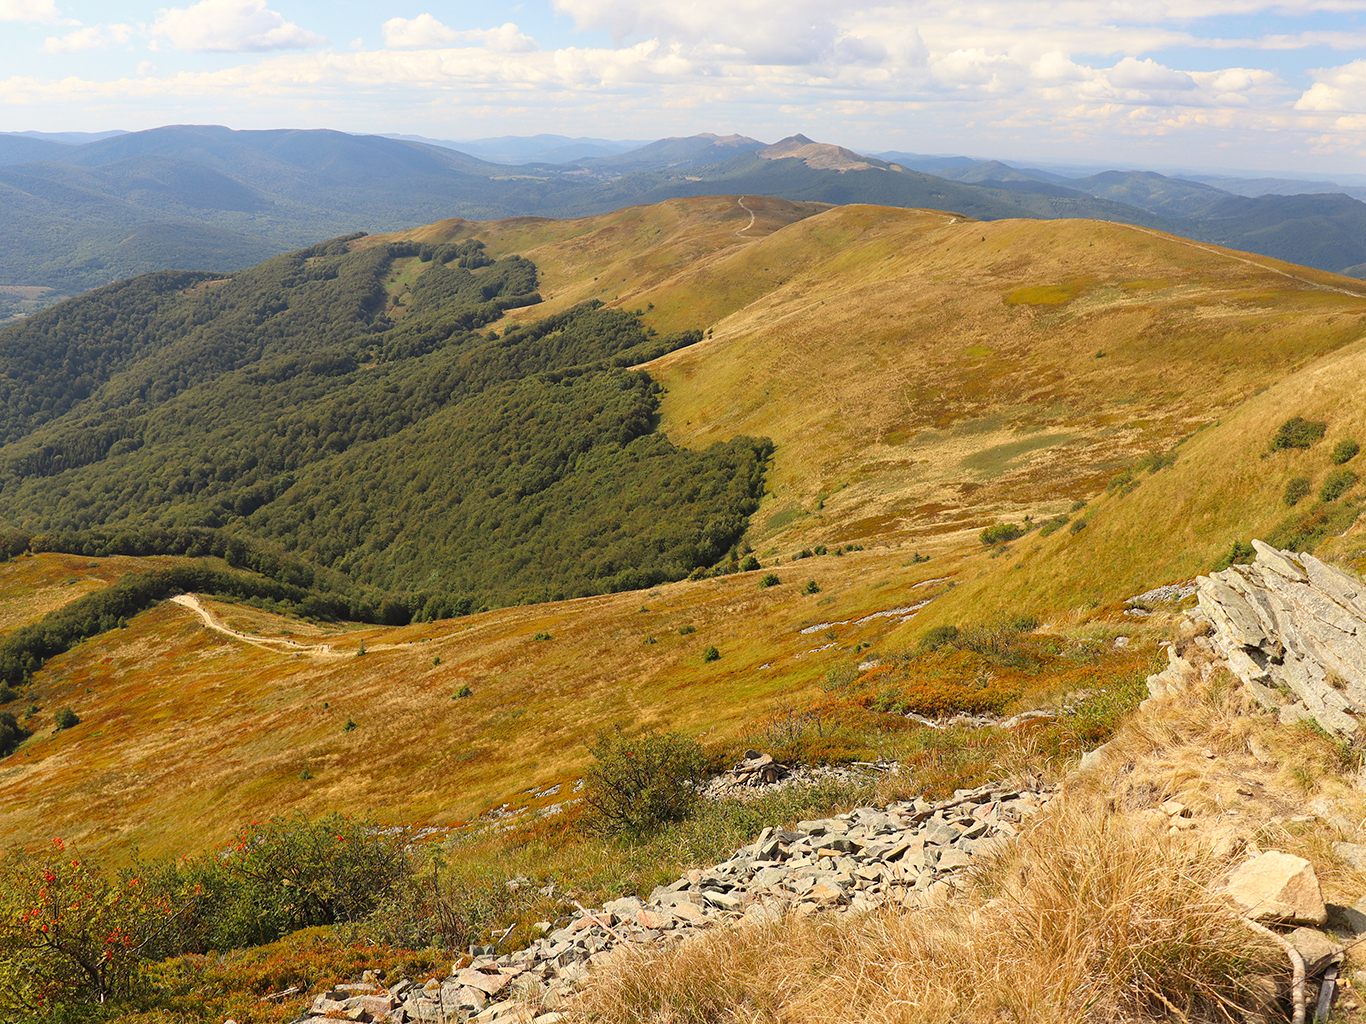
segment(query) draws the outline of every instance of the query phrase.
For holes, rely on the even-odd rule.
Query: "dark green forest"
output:
[[[308,613],[395,622],[443,617],[495,605],[587,595],[655,585],[728,560],[761,494],[771,443],[741,437],[699,452],[678,448],[657,431],[660,386],[633,366],[701,339],[698,330],[665,337],[643,327],[637,314],[592,303],[502,332],[492,327],[507,309],[538,303],[536,267],[518,256],[493,259],[476,240],[453,245],[364,244],[350,236],[275,258],[231,276],[162,272],[106,287],[0,331],[0,557],[24,550],[215,556],[294,589],[275,596]]]

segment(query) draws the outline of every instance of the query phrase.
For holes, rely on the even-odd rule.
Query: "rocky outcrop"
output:
[[[1255,561],[1197,579],[1200,609],[1213,627],[1213,640],[1229,666],[1263,705],[1278,712],[1285,724],[1309,718],[1336,737],[1354,741],[1366,738],[1366,585],[1309,555],[1280,551],[1254,539]]]
[[[499,956],[494,948],[474,948],[472,962],[454,965],[450,977],[418,986],[406,979],[384,986],[373,974],[360,983],[319,995],[298,1024],[325,1017],[404,1024],[411,1022],[531,1022],[553,1024],[561,1019],[559,1009],[595,964],[626,943],[674,943],[705,928],[746,920],[775,920],[784,914],[863,912],[887,904],[920,907],[954,891],[976,858],[998,849],[1051,800],[1051,790],[990,786],[958,793],[952,799],[933,804],[923,800],[888,805],[885,809],[863,808],[828,819],[801,822],[792,830],[765,828],[753,842],[713,868],[693,870],[669,885],[656,888],[647,900],[627,896],[595,909],[581,909],[525,949]]]

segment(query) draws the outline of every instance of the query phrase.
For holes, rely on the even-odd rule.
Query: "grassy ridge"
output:
[[[125,809],[127,834],[90,833],[101,842],[156,841],[171,829],[202,828],[220,812],[299,807],[312,813],[402,790],[395,818],[450,821],[506,801],[537,802],[526,789],[576,777],[586,738],[611,721],[738,738],[823,696],[828,679],[876,654],[893,665],[934,625],[987,626],[1002,616],[1032,615],[1089,647],[1098,667],[1134,672],[1112,640],[1140,632],[1115,603],[1152,586],[1212,568],[1233,543],[1312,510],[1282,505],[1287,480],[1306,475],[1316,495],[1339,441],[1366,433],[1351,381],[1360,379],[1362,299],[1340,279],[1199,248],[1108,224],[952,223],[938,214],[870,210],[774,211],[755,238],[735,235],[750,222],[744,210],[701,201],[691,229],[687,203],[598,223],[494,225],[538,254],[549,309],[578,297],[604,267],[635,268],[623,300],[663,333],[693,297],[714,321],[711,338],[657,360],[651,369],[670,385],[660,410],[671,435],[701,444],[762,423],[780,442],[751,540],[764,570],[622,594],[487,612],[460,620],[362,632],[302,625],[241,605],[213,603],[214,613],[248,634],[312,638],[332,653],[282,652],[214,636],[180,608],[157,607],[131,620],[127,630],[53,658],[32,691],[42,706],[72,706],[91,726],[84,734],[37,734],[7,767],[15,773],[0,830],[22,836],[33,822],[27,802],[46,792],[45,814],[83,828]],[[915,663],[929,690],[907,696],[902,678],[858,692],[875,705],[923,707],[986,673],[976,691],[1004,711],[1050,682],[1094,690],[1046,651],[1037,674],[1009,666]],[[1269,451],[1278,426],[1293,413],[1328,423],[1325,439],[1308,449]],[[981,543],[983,525],[1021,522],[1026,512],[1065,520],[1001,546]],[[146,741],[113,751],[104,739],[154,719]],[[180,781],[158,766],[169,748],[196,772]],[[1155,449],[1162,453],[1107,493],[1107,483]],[[822,544],[842,556],[795,557]],[[145,779],[131,796],[116,779]]]

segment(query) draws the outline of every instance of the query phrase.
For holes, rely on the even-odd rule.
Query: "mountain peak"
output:
[[[768,160],[789,159],[800,159],[811,169],[843,172],[855,170],[890,170],[893,166],[875,158],[867,157],[836,145],[817,143],[801,134],[796,134],[755,152],[757,157]]]

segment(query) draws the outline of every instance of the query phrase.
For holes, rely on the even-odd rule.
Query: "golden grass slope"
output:
[[[722,737],[739,736],[781,701],[798,701],[819,693],[814,683],[831,665],[848,659],[849,643],[879,644],[900,616],[859,619],[944,592],[943,582],[915,588],[914,582],[945,573],[932,563],[904,569],[905,552],[873,551],[782,568],[783,584],[761,590],[758,572],[598,598],[498,610],[463,619],[391,629],[318,630],[249,608],[201,599],[217,618],[240,632],[328,644],[327,655],[275,650],[213,632],[193,610],[167,602],[49,662],[21,701],[41,706],[35,737],[0,765],[0,842],[25,844],[59,833],[114,850],[172,854],[213,844],[240,822],[297,808],[316,814],[339,808],[392,821],[459,822],[506,801],[529,802],[528,787],[575,779],[588,759],[587,746],[597,731],[615,722]],[[0,591],[16,573],[60,556],[43,555],[0,566]],[[54,732],[51,715],[69,705],[83,720],[75,729]],[[720,648],[719,661],[703,663],[705,646]],[[801,585],[814,577],[823,591],[803,595]],[[467,684],[473,696],[454,697]]]

